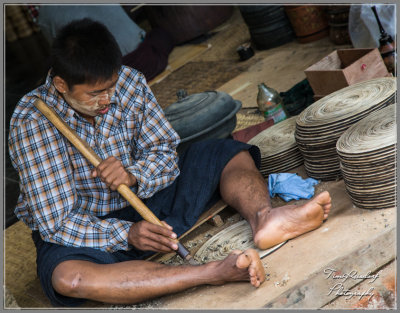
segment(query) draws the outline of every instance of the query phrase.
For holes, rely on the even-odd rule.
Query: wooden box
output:
[[[319,99],[335,91],[356,83],[374,78],[391,76],[388,71],[385,65],[378,49],[365,48],[363,49],[340,49],[333,52],[308,68],[304,71],[309,82],[315,94],[315,99]]]

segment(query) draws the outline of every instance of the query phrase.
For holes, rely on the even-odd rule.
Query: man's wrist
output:
[[[137,182],[137,179],[136,178],[133,174],[129,173],[128,172],[129,182],[129,187],[133,187],[136,186]]]

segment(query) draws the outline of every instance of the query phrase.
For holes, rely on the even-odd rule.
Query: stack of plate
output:
[[[295,139],[304,159],[305,168],[307,175],[313,178],[321,180],[333,180],[341,178],[341,174],[338,156],[336,150],[336,142],[346,129],[373,112],[381,109],[395,102],[396,82],[396,78],[390,77],[384,77],[366,81],[346,87],[331,94],[317,101],[303,111],[297,118],[296,123]]]
[[[361,208],[370,209],[379,209],[395,207],[396,203],[396,136],[395,105],[391,105],[374,113],[363,119],[352,126],[344,132],[337,142],[337,152],[339,156],[341,168],[347,191],[356,206]]]
[[[261,152],[261,166],[260,171],[265,178],[271,173],[284,172],[292,169],[303,164],[303,158],[297,146],[294,135],[296,126],[296,120],[297,116],[294,116],[270,127],[261,132],[251,139],[248,143],[254,145],[258,146]]]

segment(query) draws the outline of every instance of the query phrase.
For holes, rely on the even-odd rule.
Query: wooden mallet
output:
[[[39,111],[68,139],[75,148],[87,158],[90,163],[96,167],[101,163],[101,159],[86,142],[81,139],[74,130],[59,117],[55,111],[44,103],[41,99],[37,99],[34,104]],[[118,186],[117,190],[131,205],[142,217],[145,220],[151,223],[164,227],[166,227],[153,213],[131,190],[126,184],[122,184]],[[194,265],[199,264],[190,254],[187,248],[176,239],[175,241],[178,246],[177,254],[181,256],[185,260]]]

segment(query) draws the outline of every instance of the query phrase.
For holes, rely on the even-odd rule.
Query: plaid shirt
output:
[[[102,159],[112,156],[118,158],[126,169],[136,177],[139,186],[131,188],[140,198],[147,198],[172,183],[179,174],[176,149],[180,139],[164,116],[163,112],[157,103],[142,74],[128,67],[122,66],[120,71],[115,93],[111,99],[111,105],[107,114],[95,117],[95,127],[76,113],[64,100],[53,85],[50,72],[45,84],[24,96],[18,103],[11,120],[9,142],[11,160],[20,177],[20,195],[14,214],[33,230],[39,230],[42,238],[46,241],[68,246],[89,247],[111,252],[129,249],[127,238],[131,222],[115,219],[102,220],[97,217],[125,207],[130,204],[116,191],[112,191],[98,178],[90,177],[93,167],[33,105],[35,99],[39,97],[55,110],[58,114],[83,140],[87,142]]]

